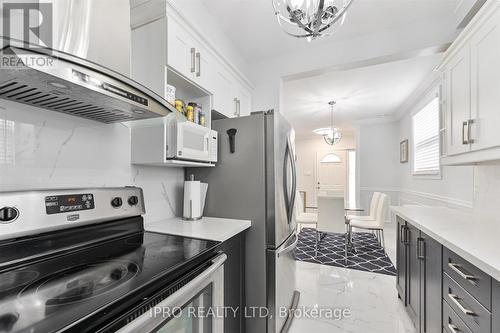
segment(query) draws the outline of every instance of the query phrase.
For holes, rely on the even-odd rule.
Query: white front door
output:
[[[317,197],[319,194],[326,195],[340,192],[345,193],[347,174],[347,156],[346,151],[335,151],[335,154],[339,156],[341,161],[338,163],[321,163],[321,161],[325,155],[332,153],[332,150],[320,150],[316,152],[315,169],[315,179],[316,189],[314,195],[314,205],[317,206]]]

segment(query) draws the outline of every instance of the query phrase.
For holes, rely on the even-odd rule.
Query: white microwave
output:
[[[217,147],[218,133],[215,131],[200,125],[187,121],[180,120],[176,117],[167,117],[166,129],[167,133],[166,138],[166,160],[177,160],[194,161],[209,162],[213,163],[217,162]]]
[[[217,149],[218,133],[208,128],[188,121],[183,117],[175,113],[171,113],[165,118],[141,121],[136,121],[131,127],[131,160],[132,164],[172,166],[194,166],[192,165],[213,167],[217,161]]]

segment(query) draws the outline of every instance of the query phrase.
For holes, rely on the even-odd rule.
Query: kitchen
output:
[[[319,331],[384,332],[499,332],[499,251],[493,246],[499,230],[496,214],[499,174],[495,114],[478,129],[477,110],[495,105],[500,72],[496,55],[500,55],[499,6],[495,0],[480,1],[335,1],[347,13],[324,12],[340,21],[331,27],[336,34],[310,40],[288,36],[276,18],[278,1],[130,0],[62,0],[25,2],[1,0],[2,58],[17,62],[0,66],[0,259],[0,332],[293,332],[314,328]],[[386,193],[385,246],[377,245],[391,272],[383,274],[302,257],[307,236],[320,229],[321,203],[340,190],[347,206],[367,215],[374,192]],[[439,176],[413,175],[416,144],[412,137],[415,115],[438,88],[442,111],[439,120]],[[22,17],[25,11],[42,13],[45,25],[32,21],[26,38]],[[431,258],[434,276],[421,258],[426,247],[442,254]],[[333,231],[325,230],[315,250],[326,251]],[[333,153],[341,157],[341,163],[322,164],[322,154]],[[495,36],[473,52],[465,52],[485,36]],[[299,203],[313,223],[301,223]],[[44,63],[27,64],[30,54]],[[50,46],[48,51],[21,41]],[[343,134],[333,133],[329,144],[329,133],[338,126]],[[327,134],[313,134],[313,130],[326,128]],[[464,70],[475,67],[477,76]],[[220,312],[206,316],[205,309]]]

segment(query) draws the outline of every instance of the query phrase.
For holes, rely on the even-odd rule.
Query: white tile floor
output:
[[[297,262],[297,289],[302,293],[298,309],[307,309],[316,308],[323,310],[323,318],[295,318],[289,333],[327,333],[336,332],[363,333],[367,332],[374,333],[417,333],[397,295],[395,277],[303,262]],[[386,250],[391,259],[395,264],[395,228],[392,224],[385,229],[386,245]],[[329,310],[324,309],[349,309],[351,316],[340,319],[328,318]]]

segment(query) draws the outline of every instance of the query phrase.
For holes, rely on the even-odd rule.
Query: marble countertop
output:
[[[173,218],[151,223],[145,225],[145,229],[148,231],[182,236],[187,237],[219,241],[223,242],[251,227],[251,221],[209,217],[204,217],[200,220],[196,221],[185,221],[180,218]]]
[[[446,208],[440,207],[416,206],[392,206],[391,209],[394,214],[399,216],[451,250],[456,253],[488,274],[500,282],[500,222],[488,220],[477,216]]]

